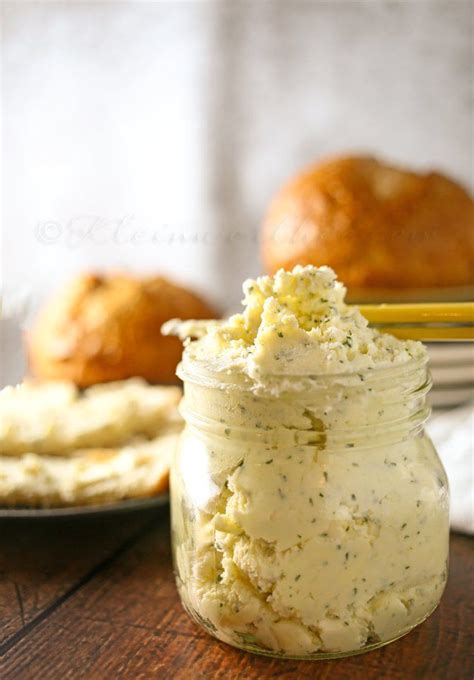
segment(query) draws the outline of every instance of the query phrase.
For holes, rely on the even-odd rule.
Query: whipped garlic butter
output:
[[[371,329],[357,309],[344,304],[345,289],[329,268],[297,267],[291,272],[280,271],[275,275],[244,283],[244,311],[221,322],[167,324],[167,329],[188,339],[179,371],[186,389],[182,409],[186,426],[172,472],[172,522],[178,585],[185,608],[213,635],[233,645],[265,653],[306,658],[336,656],[371,649],[401,636],[423,620],[436,606],[444,589],[448,548],[448,498],[446,476],[423,426],[429,412],[424,401],[430,385],[424,348],[420,343],[399,340]]]

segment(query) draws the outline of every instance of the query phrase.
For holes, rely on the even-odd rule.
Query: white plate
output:
[[[452,365],[461,363],[474,365],[474,343],[427,343],[427,348],[430,361],[432,366],[440,364],[448,365]]]
[[[441,366],[437,365],[430,365],[430,369],[435,386],[445,385],[462,386],[467,387],[470,385],[474,385],[474,365],[470,364],[462,365],[445,365]]]
[[[474,399],[474,387],[447,389],[436,389],[436,387],[432,389],[429,395],[429,400],[433,407],[437,408],[446,407],[450,407],[460,405],[470,400]]]

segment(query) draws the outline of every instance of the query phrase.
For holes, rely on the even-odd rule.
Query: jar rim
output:
[[[265,390],[277,385],[286,386],[291,390],[291,385],[304,385],[308,388],[345,382],[347,386],[358,385],[362,382],[376,383],[385,379],[405,378],[418,371],[426,370],[429,359],[427,355],[417,358],[413,358],[408,361],[395,364],[372,367],[351,371],[341,372],[305,374],[264,374],[260,382],[246,373],[232,368],[224,368],[216,370],[205,361],[184,355],[182,360],[177,368],[177,375],[185,382],[191,382],[202,385],[250,390],[255,389]]]

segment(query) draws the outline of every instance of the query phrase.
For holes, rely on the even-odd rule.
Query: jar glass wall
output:
[[[174,556],[178,587],[185,609],[210,633],[229,644],[258,653],[300,658],[326,658],[367,651],[400,637],[424,620],[438,604],[446,581],[449,531],[447,479],[438,457],[422,426],[429,414],[425,399],[431,382],[424,361],[362,374],[274,378],[278,389],[258,393],[247,379],[230,374],[213,375],[190,360],[180,368],[186,391],[182,407],[186,426],[172,470],[171,485]]]

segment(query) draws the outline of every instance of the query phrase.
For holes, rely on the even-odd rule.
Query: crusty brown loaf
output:
[[[123,274],[104,276],[86,274],[78,277],[58,293],[40,313],[35,326],[28,338],[30,370],[37,378],[70,380],[83,387],[102,382],[121,380],[138,375],[153,383],[176,383],[175,370],[181,356],[182,344],[177,338],[163,336],[160,331],[162,324],[172,317],[201,319],[214,317],[215,313],[204,301],[189,291],[161,277],[154,277],[139,279]]]
[[[296,264],[330,265],[349,289],[425,289],[474,285],[474,204],[467,192],[455,182],[442,175],[433,172],[421,174],[390,166],[369,157],[342,157],[327,160],[311,167],[284,186],[271,203],[263,225],[262,253],[265,266],[271,274],[280,268],[290,269]]]

